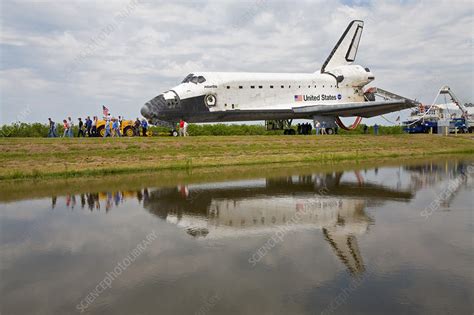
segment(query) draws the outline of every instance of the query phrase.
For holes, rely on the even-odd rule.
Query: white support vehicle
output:
[[[432,132],[445,133],[440,131],[440,128],[450,133],[460,133],[473,132],[474,124],[474,107],[468,107],[464,105],[454,93],[449,86],[445,85],[440,89],[435,101],[442,95],[445,96],[445,103],[436,103],[428,106],[420,104],[417,108],[415,108],[410,116],[409,120],[405,122],[405,131],[412,133],[427,133],[431,129]]]

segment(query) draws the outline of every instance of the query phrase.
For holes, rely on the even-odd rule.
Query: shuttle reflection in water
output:
[[[372,219],[363,211],[367,203],[390,199],[405,201],[411,199],[412,193],[405,191],[397,191],[389,188],[368,183],[364,184],[361,175],[356,173],[356,182],[347,182],[341,181],[343,173],[334,173],[273,179],[267,179],[210,184],[181,186],[174,188],[158,189],[150,191],[148,198],[144,199],[144,207],[152,213],[167,221],[185,229],[188,234],[197,238],[202,237],[207,239],[245,237],[251,237],[252,235],[271,234],[285,226],[286,230],[294,231],[304,229],[320,229],[336,254],[351,273],[356,274],[364,271],[363,260],[360,253],[356,237],[367,232]]]
[[[372,183],[366,183],[360,172],[349,173],[353,176],[344,176],[343,172],[338,173],[317,174],[270,179],[224,182],[151,189],[147,188],[137,191],[123,191],[82,194],[78,196],[66,196],[66,205],[71,208],[75,207],[79,198],[81,207],[99,211],[102,207],[107,212],[123,203],[125,199],[132,197],[143,203],[144,208],[160,218],[183,229],[192,237],[210,239],[249,237],[253,235],[270,235],[284,226],[291,231],[314,229],[321,230],[331,248],[351,274],[359,274],[365,270],[356,237],[366,233],[372,220],[364,211],[367,205],[388,200],[409,201],[414,195],[407,190],[399,190]],[[298,220],[292,220],[299,211]]]
[[[81,208],[99,211],[104,208],[106,212],[121,205],[127,198],[136,198],[151,213],[164,220],[181,228],[194,238],[210,239],[251,237],[255,235],[270,235],[285,226],[286,230],[294,231],[311,229],[321,230],[326,241],[351,274],[360,274],[365,270],[358,244],[357,237],[367,232],[373,221],[365,212],[365,207],[389,201],[409,202],[413,197],[415,191],[432,186],[448,178],[454,178],[466,172],[466,165],[462,164],[451,165],[425,164],[420,166],[407,166],[402,169],[410,174],[410,180],[404,188],[399,181],[392,186],[366,180],[360,171],[345,173],[341,172],[288,177],[211,183],[161,188],[147,188],[136,191],[125,191],[90,193],[66,196],[66,205],[73,210],[80,203]],[[52,205],[55,206],[57,197],[53,197]],[[374,169],[376,178],[379,170]],[[298,220],[293,219],[298,212]]]

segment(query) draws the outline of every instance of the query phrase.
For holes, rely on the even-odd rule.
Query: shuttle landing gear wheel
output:
[[[178,137],[179,133],[178,135],[178,131],[174,130],[171,131],[171,136],[176,137]]]
[[[334,133],[334,129],[332,128],[326,128],[326,133],[329,135],[333,135]]]
[[[295,135],[296,133],[294,129],[285,129],[284,131],[284,135]]]

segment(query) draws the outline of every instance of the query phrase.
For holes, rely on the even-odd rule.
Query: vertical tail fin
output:
[[[333,68],[344,65],[349,65],[355,60],[361,37],[364,24],[364,22],[359,20],[355,20],[350,23],[332,51],[324,63],[321,69],[321,73],[329,71]]]

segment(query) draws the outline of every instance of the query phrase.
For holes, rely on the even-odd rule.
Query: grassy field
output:
[[[273,163],[336,163],[342,161],[380,161],[399,158],[405,159],[448,154],[474,155],[474,139],[471,134],[445,137],[434,135],[401,135],[377,136],[369,135],[308,136],[210,136],[181,138],[163,137],[139,138],[77,138],[69,139],[58,138],[54,139],[42,138],[0,138],[0,159],[2,166],[0,170],[0,180],[51,178],[61,178],[150,172],[154,171],[179,169],[188,170],[205,167],[235,166],[242,165],[263,165]]]

